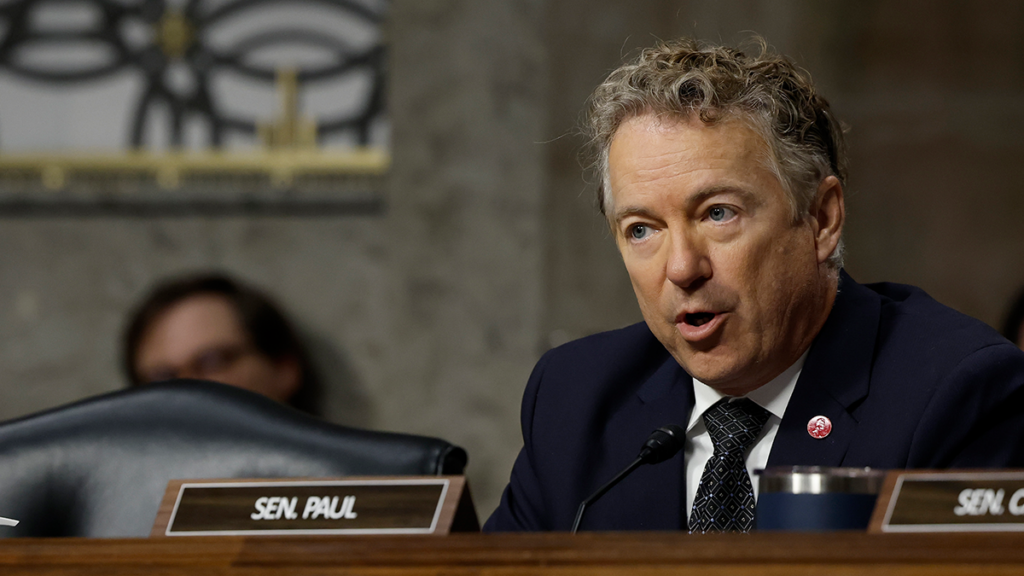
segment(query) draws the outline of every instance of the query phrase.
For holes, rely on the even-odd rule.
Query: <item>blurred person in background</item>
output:
[[[1008,339],[1024,351],[1024,287],[1022,287],[1013,301],[1011,306],[1005,318],[1002,328],[1002,334]]]
[[[231,385],[253,391],[317,416],[319,386],[306,349],[296,331],[275,303],[260,291],[219,273],[208,273],[176,278],[157,285],[134,311],[125,331],[123,342],[123,366],[131,384],[136,385],[180,378],[203,379]]]

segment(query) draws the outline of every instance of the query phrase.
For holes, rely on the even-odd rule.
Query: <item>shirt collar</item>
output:
[[[749,393],[746,397],[753,401],[774,416],[781,420],[794,390],[808,353],[807,351],[791,366],[769,382]],[[728,396],[693,378],[693,383],[695,402],[687,428],[687,432],[691,431],[697,424],[702,423],[702,416],[705,411],[721,399]]]

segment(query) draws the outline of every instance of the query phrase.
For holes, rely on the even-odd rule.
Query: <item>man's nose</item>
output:
[[[668,258],[666,264],[666,276],[674,284],[685,289],[696,288],[704,280],[710,277],[712,270],[705,243],[702,239],[684,230],[678,230],[671,234],[671,239]]]

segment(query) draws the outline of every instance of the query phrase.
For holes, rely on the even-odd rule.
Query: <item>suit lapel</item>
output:
[[[839,292],[829,317],[813,344],[785,413],[771,451],[768,466],[807,465],[840,466],[858,425],[850,410],[867,395],[881,308],[880,299],[874,292],[856,283],[843,271],[841,275]],[[817,416],[825,416],[831,421],[832,430],[824,439],[814,439],[807,431],[808,420]]]
[[[675,424],[685,428],[694,404],[692,379],[671,356],[667,361],[638,392],[642,408],[648,415],[649,421],[659,423],[651,427],[651,431],[667,424]],[[652,526],[679,529],[685,527],[685,470],[684,451],[680,450],[678,454],[667,462],[648,466],[647,481],[655,500],[660,501],[660,505],[646,509],[652,512],[650,519]]]
[[[615,490],[620,492],[615,498],[614,510],[606,508],[608,529],[656,530],[678,530],[685,525],[682,509],[685,504],[685,469],[682,449],[675,457],[658,464],[641,466]],[[637,391],[638,402],[634,402],[621,416],[617,429],[624,432],[628,428],[643,430],[643,438],[657,428],[669,424],[676,424],[685,427],[694,403],[691,377],[670,356]],[[629,452],[629,458],[635,457],[642,444],[631,440],[628,446],[623,446],[614,452]],[[626,466],[627,461],[617,466]]]

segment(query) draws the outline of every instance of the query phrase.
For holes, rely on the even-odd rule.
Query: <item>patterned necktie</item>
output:
[[[769,413],[749,399],[744,398],[730,402],[727,397],[716,403],[702,415],[714,447],[714,453],[705,466],[696,494],[689,520],[689,531],[698,533],[711,532],[748,532],[753,527],[755,503],[751,482],[745,463],[746,452],[758,437],[763,426],[769,418]]]

